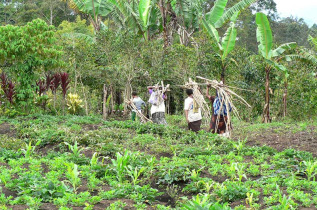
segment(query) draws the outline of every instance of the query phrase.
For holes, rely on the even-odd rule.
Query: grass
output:
[[[306,207],[317,208],[316,158],[309,152],[287,149],[279,152],[275,149],[267,146],[247,146],[244,135],[274,130],[274,132],[281,133],[286,131],[300,132],[310,127],[310,123],[290,123],[254,124],[240,123],[235,132],[242,137],[239,141],[221,138],[216,135],[202,131],[197,134],[185,130],[186,124],[182,116],[171,116],[167,118],[169,126],[135,123],[128,121],[104,121],[98,117],[65,116],[61,117],[35,115],[11,119],[1,118],[1,122],[9,123],[14,132],[10,134],[0,134],[0,209],[28,208],[33,209],[47,208],[52,209],[70,209],[77,207],[88,209],[121,209],[125,208],[140,209],[262,209],[298,209]]]

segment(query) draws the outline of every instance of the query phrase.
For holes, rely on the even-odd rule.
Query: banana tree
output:
[[[145,40],[148,40],[150,36],[149,31],[152,22],[156,20],[151,19],[151,15],[155,16],[152,11],[154,10],[153,4],[156,1],[152,0],[142,0],[138,1],[132,0],[133,1],[119,0],[70,0],[70,7],[81,12],[89,15],[89,19],[93,25],[96,31],[100,31],[102,24],[101,17],[110,17],[126,29],[126,28],[134,30],[137,29],[137,32],[143,36]]]
[[[113,5],[111,4],[106,0],[69,0],[68,3],[70,7],[71,8],[78,12],[81,12],[87,14],[91,23],[94,27],[95,31],[99,32],[101,28],[103,24],[100,17],[104,17],[110,14],[113,10]]]
[[[203,24],[208,33],[213,39],[214,43],[215,43],[213,48],[214,48],[215,53],[221,58],[221,70],[222,68],[221,75],[221,79],[224,84],[225,76],[225,71],[228,65],[227,58],[229,54],[234,48],[236,40],[237,35],[237,31],[235,27],[235,21],[231,21],[230,25],[222,39],[220,37],[217,30],[210,24],[208,23],[203,19]]]
[[[247,7],[258,0],[243,0],[239,2],[229,9],[225,10],[228,0],[217,0],[214,5],[210,12],[208,12],[202,20],[202,24],[211,38],[214,43],[213,48],[215,52],[221,59],[221,80],[225,83],[225,73],[228,63],[228,56],[230,52],[234,49],[237,36],[237,30],[235,27],[235,23],[241,11]],[[221,27],[230,19],[230,24],[226,32],[222,38],[220,38],[217,28]]]
[[[152,0],[140,0],[138,10],[139,8],[139,16],[141,20],[141,25],[142,23],[144,36],[145,37],[149,40],[150,38],[149,27],[149,23],[151,11],[152,5]]]
[[[178,24],[174,24],[174,29],[177,33],[179,35],[180,43],[186,46],[189,42],[191,37],[194,32],[198,31],[200,26],[199,21],[200,19],[203,15],[203,5],[205,1],[201,0],[172,0],[171,3],[171,7],[174,18]]]
[[[267,17],[264,13],[256,13],[257,35],[257,40],[259,43],[259,52],[262,56],[266,62],[265,69],[266,76],[265,87],[265,104],[263,112],[263,122],[267,123],[271,121],[270,114],[270,73],[272,69],[276,69],[284,72],[288,72],[287,71],[286,67],[279,63],[285,56],[284,54],[288,51],[296,48],[297,44],[294,42],[283,44],[276,49],[272,49],[273,43],[272,31],[270,27],[270,24]]]

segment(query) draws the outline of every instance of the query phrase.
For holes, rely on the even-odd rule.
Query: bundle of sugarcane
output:
[[[229,131],[230,136],[231,134],[231,128],[232,130],[231,123],[231,118],[230,109],[231,109],[234,115],[239,119],[240,119],[239,113],[233,102],[233,96],[234,96],[243,104],[250,108],[252,107],[240,96],[233,91],[227,86],[215,80],[211,80],[198,76],[196,77],[199,79],[201,79],[205,81],[205,85],[209,85],[217,91],[217,96],[219,100],[220,98],[220,109],[218,113],[216,124],[216,131],[218,128],[221,113],[227,113],[227,118],[225,121],[226,126],[226,130]],[[222,110],[225,108],[227,110]]]
[[[211,117],[210,108],[203,95],[200,90],[198,83],[197,83],[190,78],[189,77],[189,82],[182,86],[184,88],[193,90],[193,97],[194,101],[198,104],[199,108],[201,108],[203,120],[204,125],[205,124],[209,124]]]
[[[142,114],[142,112],[138,110],[134,103],[133,104],[133,100],[132,99],[128,100],[126,98],[125,102],[130,109],[135,112],[136,112],[136,114],[140,119],[142,123],[151,122],[152,122],[152,121]]]

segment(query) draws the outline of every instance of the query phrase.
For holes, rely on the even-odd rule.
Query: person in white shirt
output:
[[[191,89],[187,89],[186,92],[188,96],[189,97],[185,99],[184,109],[185,113],[185,115],[188,125],[188,129],[194,131],[194,132],[198,132],[200,130],[201,122],[202,124],[202,119],[201,110],[197,102],[194,100],[193,95],[193,90]]]

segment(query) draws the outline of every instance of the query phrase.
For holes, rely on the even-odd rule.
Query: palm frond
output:
[[[312,64],[316,66],[317,66],[317,60],[316,56],[311,53],[310,53],[305,50],[301,49],[298,54],[293,54],[285,56],[286,59],[291,60],[298,60],[311,63]]]
[[[237,13],[238,12],[240,12],[250,6],[251,4],[256,2],[258,0],[242,0],[236,4],[232,7],[225,11],[224,13],[219,20],[215,23],[215,27],[218,28],[222,27],[227,21],[231,19],[231,17]]]
[[[297,43],[295,42],[289,42],[291,43],[286,43],[279,46],[279,47],[272,51],[272,57],[276,57],[282,55],[285,51],[295,49],[297,47]]]

